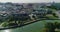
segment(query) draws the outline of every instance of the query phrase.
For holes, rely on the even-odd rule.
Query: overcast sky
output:
[[[19,3],[36,3],[47,2],[51,2],[55,1],[56,2],[60,2],[60,0],[0,0],[0,2],[8,2]]]

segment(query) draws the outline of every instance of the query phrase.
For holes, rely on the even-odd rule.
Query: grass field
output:
[[[43,21],[38,21],[38,22],[27,25],[23,27],[21,27],[21,31],[24,32],[45,32],[44,29],[45,23],[50,22],[54,22],[52,23],[56,22],[60,22],[60,20],[41,20]]]

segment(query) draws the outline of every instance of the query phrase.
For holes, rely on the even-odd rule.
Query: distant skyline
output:
[[[59,4],[60,0],[0,0],[0,2],[4,2],[3,3],[7,2],[18,3],[39,3],[46,2],[47,3],[51,2],[55,1],[53,2],[58,2]]]

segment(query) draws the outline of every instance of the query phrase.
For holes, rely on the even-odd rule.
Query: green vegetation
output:
[[[57,7],[53,5],[49,6],[46,7],[52,9],[57,10]]]
[[[58,32],[59,31],[60,27],[60,23],[56,22],[52,23],[53,22],[47,22],[45,26],[46,29],[47,27],[47,31],[45,32]],[[54,30],[57,28],[58,30]]]
[[[45,32],[55,32],[55,25],[54,27],[53,23],[50,23],[50,22],[46,24],[45,28],[47,28],[47,31]]]
[[[58,18],[58,16],[54,13],[53,12],[53,16]]]
[[[37,13],[35,14],[36,15],[35,17],[34,15],[30,17],[29,15],[26,16],[26,15],[19,16],[19,15],[15,17],[15,16],[10,16],[8,17],[9,18],[2,21],[1,19],[1,23],[4,23],[2,24],[3,27],[6,27],[6,26],[15,26],[15,25],[18,26],[18,25],[24,25],[24,23],[27,23],[27,22],[33,22],[35,20],[39,19],[39,20],[44,18],[44,19],[58,19],[58,17],[55,12],[56,12],[57,8],[54,5],[51,5],[51,6],[42,6],[42,9],[40,10],[40,8],[39,9],[37,9],[37,12],[41,12],[42,11],[42,13]],[[31,12],[32,15],[33,13]],[[17,5],[19,7],[19,5]],[[47,10],[45,11],[45,10]],[[45,12],[47,12],[45,13]],[[39,6],[38,6],[39,7]],[[32,19],[31,19],[32,18]]]
[[[33,22],[33,20],[41,19],[45,18],[43,19],[58,19],[58,15],[57,17],[55,13],[50,13],[48,14],[44,14],[43,16],[39,15],[35,16],[37,17],[33,16],[32,15],[33,19],[29,18],[31,17],[26,17],[24,16],[20,17],[8,16],[10,17],[6,20],[4,21],[6,22],[2,22],[3,24],[2,25],[3,27],[7,27],[8,25],[8,27],[13,26],[17,25],[16,26],[24,25],[24,23],[27,24],[27,22]],[[12,24],[13,24],[13,25],[12,26]]]

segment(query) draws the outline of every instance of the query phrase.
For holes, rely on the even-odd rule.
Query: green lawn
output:
[[[24,32],[43,32],[45,23],[49,22],[53,22],[53,23],[57,21],[58,22],[60,22],[60,20],[41,20],[43,21],[38,21],[38,22],[27,25],[23,27],[21,27],[21,31]]]

